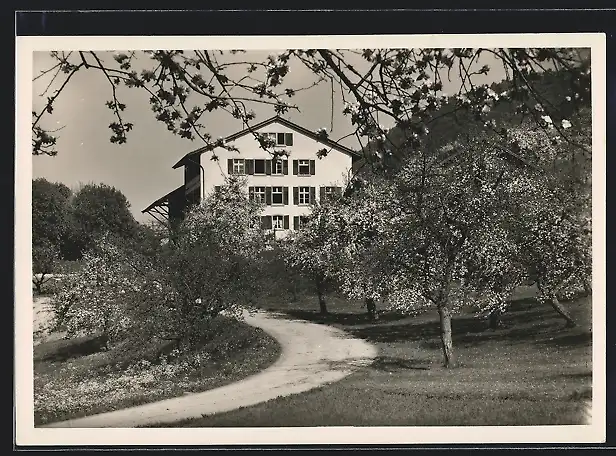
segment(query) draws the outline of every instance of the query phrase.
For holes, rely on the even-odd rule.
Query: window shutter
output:
[[[228,159],[228,173],[229,175],[233,174],[233,159]]]
[[[310,204],[314,204],[316,197],[315,199],[316,188],[314,187],[310,187]]]
[[[293,144],[293,133],[285,133],[285,145],[290,146],[294,145]]]
[[[293,175],[298,175],[298,160],[293,160]]]
[[[219,193],[221,188],[221,186],[215,186],[214,189],[215,189],[215,193]]]
[[[325,198],[325,191],[326,187],[320,187],[320,201],[321,203],[324,202]]]
[[[270,187],[266,187],[265,189],[265,193],[266,205],[271,205],[272,203],[272,188]]]
[[[271,216],[261,216],[261,225],[262,229],[272,229],[272,220]]]
[[[266,175],[271,175],[272,173],[272,160],[266,160],[265,165],[265,169]]]
[[[284,175],[288,175],[288,160],[284,160],[282,161],[283,165],[283,173]]]
[[[310,173],[311,175],[315,175],[315,169],[316,165],[315,164],[315,160],[310,160]]]
[[[284,205],[288,205],[289,203],[289,196],[288,187],[283,187],[283,203]]]
[[[298,205],[299,201],[298,200],[299,188],[297,187],[293,187],[293,203],[294,205]]]
[[[340,187],[335,187],[335,192],[337,196],[341,196],[342,194],[342,188]]]
[[[289,217],[288,215],[284,215],[283,220],[283,225],[284,229],[289,229]]]
[[[249,199],[250,201],[254,201],[254,187],[249,187],[248,189],[249,195]]]
[[[293,219],[293,229],[297,231],[298,230],[299,220],[299,216],[294,216]]]
[[[253,159],[249,159],[245,161],[246,167],[246,173],[250,175],[254,175],[254,161]]]

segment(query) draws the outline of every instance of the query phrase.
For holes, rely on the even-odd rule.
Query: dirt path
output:
[[[254,314],[246,314],[246,322],[262,329],[274,337],[282,346],[282,355],[275,364],[261,372],[241,381],[208,391],[165,400],[131,408],[60,422],[48,424],[42,427],[92,428],[109,427],[133,427],[168,423],[231,410],[260,403],[279,397],[300,393],[344,378],[359,367],[370,363],[377,353],[376,347],[362,340],[354,338],[342,330],[301,320],[292,320],[270,313],[259,312]]]

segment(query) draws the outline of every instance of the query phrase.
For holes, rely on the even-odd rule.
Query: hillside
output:
[[[539,100],[547,107],[546,111],[556,122],[564,118],[571,118],[582,108],[589,106],[588,94],[582,94],[579,100],[566,101],[565,97],[569,94],[574,93],[579,82],[574,80],[569,72],[563,72],[547,71],[541,74],[534,74],[526,76],[533,88],[534,94],[520,94],[515,96],[515,102],[523,101],[528,110],[532,111]],[[450,97],[448,102],[435,112],[425,123],[429,130],[422,140],[426,147],[437,149],[456,140],[460,135],[480,126],[468,111],[458,106],[454,98]],[[365,157],[371,157],[371,153],[383,147],[390,153],[385,164],[388,169],[396,169],[412,149],[406,145],[405,131],[397,126],[388,131],[386,142],[380,146],[373,142],[363,149]],[[493,120],[499,125],[519,125],[524,119],[529,118],[531,114],[514,113],[514,101],[501,99],[486,116],[486,120]],[[491,89],[498,94],[511,90],[514,82],[506,80],[491,84]],[[364,157],[356,166],[356,170],[361,169],[357,175],[365,175],[373,171],[369,161]]]

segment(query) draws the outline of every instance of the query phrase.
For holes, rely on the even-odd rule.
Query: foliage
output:
[[[294,108],[290,99],[300,88],[286,86],[288,74],[299,65],[314,74],[314,84],[329,83],[349,99],[343,109],[363,147],[364,162],[371,165],[369,174],[351,180],[343,199],[314,209],[310,225],[286,245],[290,267],[338,283],[348,296],[386,299],[397,308],[435,306],[441,317],[442,342],[447,363],[452,360],[451,315],[469,303],[481,311],[502,310],[509,291],[530,275],[553,293],[578,271],[589,272],[589,147],[590,59],[586,49],[453,48],[442,49],[285,50],[256,63],[236,58],[242,51],[223,52],[167,50],[115,53],[113,62],[105,62],[99,52],[52,53],[64,82],[33,120],[33,140],[40,140],[39,124],[45,112],[50,113],[64,86],[79,71],[99,71],[108,79],[113,97],[106,103],[116,119],[111,125],[113,143],[124,143],[133,125],[122,117],[126,106],[118,99],[119,86],[146,91],[155,117],[174,133],[188,139],[199,138],[214,161],[217,148],[237,150],[206,131],[208,113],[221,109],[250,127],[256,117],[250,104],[265,104],[281,115]],[[229,183],[229,191],[211,196],[185,220],[161,255],[143,255],[133,262],[155,272],[167,297],[173,304],[160,304],[167,331],[191,338],[181,330],[195,327],[228,306],[250,302],[258,291],[258,264],[265,242],[254,222],[259,208],[249,206],[235,181]],[[491,71],[486,59],[504,67],[505,80],[497,84],[484,82]],[[446,123],[460,122],[447,137],[431,131],[433,122],[446,118]],[[443,93],[443,84],[451,73],[458,75],[452,94]],[[262,148],[273,153],[271,145],[255,132]],[[33,154],[50,153],[49,149],[33,144]],[[239,79],[230,75],[238,67],[247,69]],[[389,161],[395,164],[391,172],[381,172]],[[328,149],[314,151],[322,158]],[[324,128],[317,135],[329,137]]]
[[[67,204],[71,195],[70,189],[63,184],[50,182],[43,178],[37,178],[32,181],[32,230],[33,244],[36,245],[42,243],[48,242],[55,246],[59,246],[66,233],[68,221],[68,217]]]
[[[141,244],[107,234],[97,239],[94,249],[84,254],[84,267],[65,281],[54,301],[57,325],[66,325],[68,336],[102,332],[112,344],[128,339],[132,340],[134,348],[153,339],[174,341],[183,347],[190,346],[201,334],[211,320],[223,311],[231,312],[252,301],[258,288],[259,269],[255,259],[264,247],[263,234],[260,228],[249,222],[257,216],[258,207],[248,199],[240,183],[232,182],[218,193],[212,195],[191,212],[175,234],[173,242],[162,245],[156,242]]]
[[[389,147],[385,122],[404,132],[404,141],[397,147],[417,149],[427,131],[426,122],[447,103],[481,125],[501,132],[501,126],[491,122],[490,113],[506,103],[507,110],[539,121],[543,115],[551,116],[557,122],[561,121],[561,109],[566,99],[571,107],[587,104],[590,98],[590,60],[588,50],[560,48],[465,48],[425,49],[369,49],[357,50],[291,49],[272,54],[261,61],[240,58],[244,51],[160,50],[116,52],[112,59],[100,52],[50,52],[55,64],[34,78],[52,75],[47,88],[43,93],[47,100],[43,109],[33,112],[33,154],[56,154],[55,137],[40,126],[43,117],[52,113],[56,101],[76,73],[86,71],[99,73],[110,85],[110,98],[106,103],[115,120],[108,126],[112,130],[111,143],[124,144],[134,125],[123,117],[127,106],[119,98],[119,89],[123,87],[146,92],[155,118],[169,130],[183,138],[202,140],[204,152],[218,148],[235,149],[207,131],[207,114],[222,110],[248,127],[255,118],[254,105],[269,105],[277,115],[296,109],[292,99],[299,91],[323,84],[330,84],[333,95],[336,86],[348,101],[342,110],[354,127],[356,137],[365,142],[381,143],[380,151]],[[565,90],[547,95],[540,90],[541,74],[566,73]],[[313,74],[313,82],[304,88],[287,85],[289,74],[302,66]],[[484,82],[492,67],[487,62],[503,67],[507,82],[499,88]],[[450,96],[443,92],[443,84],[453,76],[458,78]],[[263,148],[274,153],[265,140],[254,133]],[[315,152],[322,156],[328,153],[327,148]]]
[[[592,265],[591,242],[591,223],[592,213],[591,202],[590,157],[579,153],[579,148],[567,142],[559,141],[557,137],[547,139],[532,128],[526,126],[515,131],[524,141],[530,150],[539,151],[536,169],[531,173],[520,173],[510,189],[516,201],[511,207],[514,222],[512,231],[521,247],[519,259],[525,266],[529,278],[539,284],[546,297],[558,294],[570,297],[572,292],[590,279]],[[590,147],[590,136],[585,133],[590,131],[590,119],[586,118],[586,129],[576,132],[575,139],[584,146]]]
[[[125,336],[135,325],[135,300],[142,301],[145,287],[135,269],[119,260],[125,255],[107,236],[103,236],[98,242],[95,249],[84,254],[82,270],[70,275],[63,280],[61,289],[54,297],[53,301],[56,327],[65,326],[68,338],[85,335],[101,333],[112,343]]]
[[[335,264],[338,260],[339,252],[336,243],[332,241],[335,237],[339,228],[336,224],[336,204],[332,202],[323,202],[313,205],[310,214],[306,219],[300,230],[291,234],[280,243],[281,251],[281,256],[290,273],[297,272],[313,283],[319,297],[322,312],[326,312],[326,308],[324,294],[336,285]]]
[[[56,343],[45,343],[35,347],[34,378],[34,401],[35,423],[39,424],[122,408],[178,396],[191,392],[200,392],[242,379],[271,364],[279,354],[279,347],[275,340],[261,330],[231,319],[222,318],[213,322],[203,334],[198,346],[186,354],[154,343],[142,344],[141,351],[125,350],[123,344],[108,351],[92,350],[92,346],[84,347],[91,339],[85,340],[73,339],[60,346]],[[70,350],[73,355],[68,358],[62,356]]]
[[[510,292],[524,277],[524,270],[518,255],[518,246],[510,228],[514,214],[509,210],[514,201],[509,191],[511,183],[519,173],[518,163],[511,163],[501,136],[472,129],[455,142],[435,150],[426,148],[409,155],[400,170],[393,174],[368,181],[356,181],[357,189],[347,197],[338,212],[340,219],[337,238],[343,287],[349,296],[356,298],[365,295],[388,299],[394,307],[408,311],[432,305],[442,314],[443,334],[450,334],[442,340],[447,364],[454,364],[451,337],[451,315],[465,305],[473,304],[482,312],[503,307]]]
[[[42,286],[50,279],[49,275],[57,271],[59,264],[59,251],[58,246],[45,239],[33,245],[33,282],[39,295],[42,291]]]
[[[79,259],[86,251],[94,246],[96,238],[106,233],[110,233],[125,238],[133,237],[138,226],[130,210],[130,204],[121,191],[111,186],[104,184],[87,184],[80,188],[70,201],[70,230],[67,241],[64,246],[64,258],[71,260]]]

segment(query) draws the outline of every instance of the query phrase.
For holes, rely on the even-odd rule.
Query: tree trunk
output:
[[[319,303],[320,313],[323,314],[327,314],[328,312],[326,304],[325,297],[324,283],[321,279],[317,279],[316,283]]]
[[[445,302],[441,302],[438,306],[438,311],[440,319],[440,331],[444,361],[444,366],[447,368],[452,368],[456,366],[453,348],[451,318],[451,313]]]
[[[587,279],[589,278],[584,278],[583,281],[583,285],[586,296],[591,296],[592,294],[592,285],[591,280]]]
[[[556,295],[552,293],[549,299],[551,305],[556,312],[566,320],[566,327],[571,328],[577,326],[576,322],[574,320],[569,313],[565,308],[559,301]]]
[[[491,311],[489,315],[489,328],[494,330],[500,328],[501,326],[501,318],[502,313],[499,307]]]
[[[378,312],[376,307],[375,300],[372,298],[367,298],[365,299],[367,310],[368,315],[371,320],[378,320]]]

